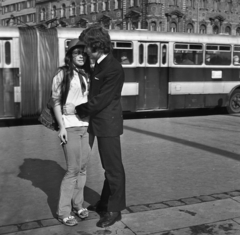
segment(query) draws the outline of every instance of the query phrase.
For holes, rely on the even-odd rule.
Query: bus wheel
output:
[[[229,100],[229,103],[227,107],[227,110],[229,114],[238,113],[240,113],[240,89],[239,91],[238,89],[234,91],[231,96]]]

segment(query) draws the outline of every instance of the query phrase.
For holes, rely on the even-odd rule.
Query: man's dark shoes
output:
[[[97,226],[103,228],[113,225],[115,222],[120,221],[122,217],[121,216],[121,212],[106,212],[102,218],[98,221]]]
[[[94,205],[90,205],[88,208],[88,210],[92,211],[96,211],[98,213],[102,213],[107,211],[107,206],[103,206],[101,203],[101,201],[99,201]]]

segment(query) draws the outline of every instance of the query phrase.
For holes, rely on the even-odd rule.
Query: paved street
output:
[[[122,138],[122,152],[127,178],[127,208],[124,212],[123,220],[108,230],[100,230],[106,233],[97,232],[95,225],[98,218],[98,214],[92,213],[89,220],[79,223],[75,231],[60,225],[54,218],[57,205],[59,186],[64,173],[65,161],[56,133],[51,131],[40,125],[31,125],[0,127],[0,133],[1,144],[0,149],[1,162],[0,175],[0,188],[1,192],[0,203],[0,234],[60,234],[115,234],[114,231],[121,230],[123,234],[159,234],[170,235],[181,234],[186,235],[202,233],[191,233],[188,227],[206,224],[212,228],[212,233],[205,232],[201,234],[240,234],[240,159],[239,138],[240,115],[231,116],[223,113],[197,116],[191,115],[169,115],[165,113],[158,115],[152,115],[146,118],[127,118],[124,123],[124,134]],[[86,206],[97,201],[102,187],[103,174],[95,142],[88,168],[88,177],[85,192]],[[225,228],[226,225],[229,233],[224,233],[220,228]],[[196,230],[201,231],[196,226]]]

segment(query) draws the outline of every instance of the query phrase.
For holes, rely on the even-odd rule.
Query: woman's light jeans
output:
[[[90,148],[89,145],[89,135],[87,131],[87,126],[82,127],[77,127],[67,128],[67,134],[68,140],[67,144],[63,145],[63,148],[66,160],[67,167],[67,171],[62,181],[60,189],[60,194],[58,208],[57,213],[58,217],[62,219],[69,216],[72,210],[76,210],[77,211],[82,208],[82,203],[83,205],[84,198],[83,194],[86,181],[86,170],[89,157]]]

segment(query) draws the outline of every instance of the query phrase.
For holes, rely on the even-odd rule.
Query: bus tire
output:
[[[227,106],[227,110],[229,114],[240,113],[240,89],[238,89],[236,90],[232,93]]]

